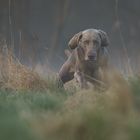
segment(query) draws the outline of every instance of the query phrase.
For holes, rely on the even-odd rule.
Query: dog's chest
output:
[[[76,69],[86,75],[91,76],[93,77],[95,73],[98,69],[98,67],[97,63],[92,62],[88,61],[84,61],[84,62],[77,66],[76,65]]]

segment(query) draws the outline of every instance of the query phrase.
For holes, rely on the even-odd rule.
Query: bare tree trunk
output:
[[[56,15],[55,23],[56,29],[55,28],[52,34],[52,41],[51,46],[49,50],[49,60],[51,60],[52,59],[54,54],[55,54],[56,50],[58,50],[58,48],[60,44],[60,42],[59,42],[62,35],[63,30],[64,28],[66,17],[67,17],[70,5],[70,1],[72,0],[58,0]]]
[[[29,47],[32,39],[31,35],[29,31],[30,12],[30,7],[31,1],[29,0],[12,0],[13,2],[15,1],[14,6],[14,10],[13,8],[14,12],[15,10],[13,18],[14,22],[14,28],[16,39],[15,37],[16,45],[16,49],[15,47],[16,53],[17,55],[18,53],[18,57],[19,57],[21,61],[29,61],[29,56],[28,52],[30,52]]]

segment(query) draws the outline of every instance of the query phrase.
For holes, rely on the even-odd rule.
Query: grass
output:
[[[95,91],[94,89],[84,90],[79,90],[75,85],[75,83],[70,83],[66,85],[66,89],[60,88],[58,86],[58,82],[54,76],[48,77],[46,79],[42,79],[37,73],[31,70],[17,62],[11,55],[7,55],[7,57],[4,62],[0,61],[1,68],[0,73],[0,140],[69,140],[139,140],[140,138],[140,80],[139,76],[135,76],[127,79],[127,80],[121,75],[119,73],[115,72],[110,73],[108,81],[110,85],[106,91]],[[6,57],[1,54],[1,60]]]
[[[0,135],[0,139],[6,140],[10,139],[15,140],[24,139],[22,140],[34,139],[31,128],[30,128],[28,123],[24,117],[27,118],[34,114],[34,115],[43,113],[44,112],[53,111],[51,112],[56,111],[61,107],[61,103],[62,99],[57,98],[46,93],[42,93],[26,92],[16,92],[18,93],[13,92],[1,91],[0,94]]]
[[[41,91],[10,91],[0,90],[0,139],[7,140],[11,139],[14,140],[64,140],[131,140],[140,140],[140,135],[139,133],[140,129],[139,106],[136,106],[136,104],[139,91],[138,91],[140,84],[138,79],[132,78],[134,79],[129,80],[127,85],[131,92],[132,96],[132,101],[128,101],[127,96],[129,95],[124,92],[128,92],[125,88],[125,84],[120,86],[116,84],[115,87],[112,87],[105,92],[101,93],[93,90],[79,91],[76,93],[71,94],[69,91],[63,89],[55,88],[51,88],[43,92]],[[55,85],[54,81],[49,80],[49,85]],[[119,94],[126,94],[123,96]],[[125,103],[120,103],[123,101]],[[120,92],[118,95],[118,91]]]

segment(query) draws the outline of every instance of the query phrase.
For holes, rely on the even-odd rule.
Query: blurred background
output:
[[[110,41],[109,52],[110,50],[110,57],[111,63],[123,72],[127,70],[126,66],[130,66],[133,71],[139,71],[140,67],[139,64],[140,54],[139,56],[140,48],[140,7],[140,0],[73,0],[0,0],[0,42],[5,44],[14,51],[15,54],[23,64],[25,64],[33,68],[35,68],[37,64],[41,65],[45,65],[57,72],[66,59],[64,52],[64,50],[68,48],[67,44],[71,37],[76,33],[82,30],[89,28],[95,28],[104,30],[109,35]]]

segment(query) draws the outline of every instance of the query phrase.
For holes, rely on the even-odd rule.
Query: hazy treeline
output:
[[[54,62],[52,66],[59,66],[63,63],[65,59],[64,54],[64,49],[67,48],[67,43],[74,33],[89,28],[99,28],[107,32],[109,36],[111,44],[110,46],[111,58],[116,65],[121,69],[126,61],[125,54],[124,48],[128,49],[127,50],[128,56],[132,65],[133,69],[137,69],[136,64],[138,64],[139,57],[138,52],[139,54],[140,32],[140,8],[139,10],[140,1],[138,0],[98,0],[34,0],[0,0],[0,37],[5,39],[9,47],[13,47],[16,54],[23,62],[30,63],[39,61],[46,62],[46,57],[50,62]],[[34,56],[31,58],[30,56]]]

